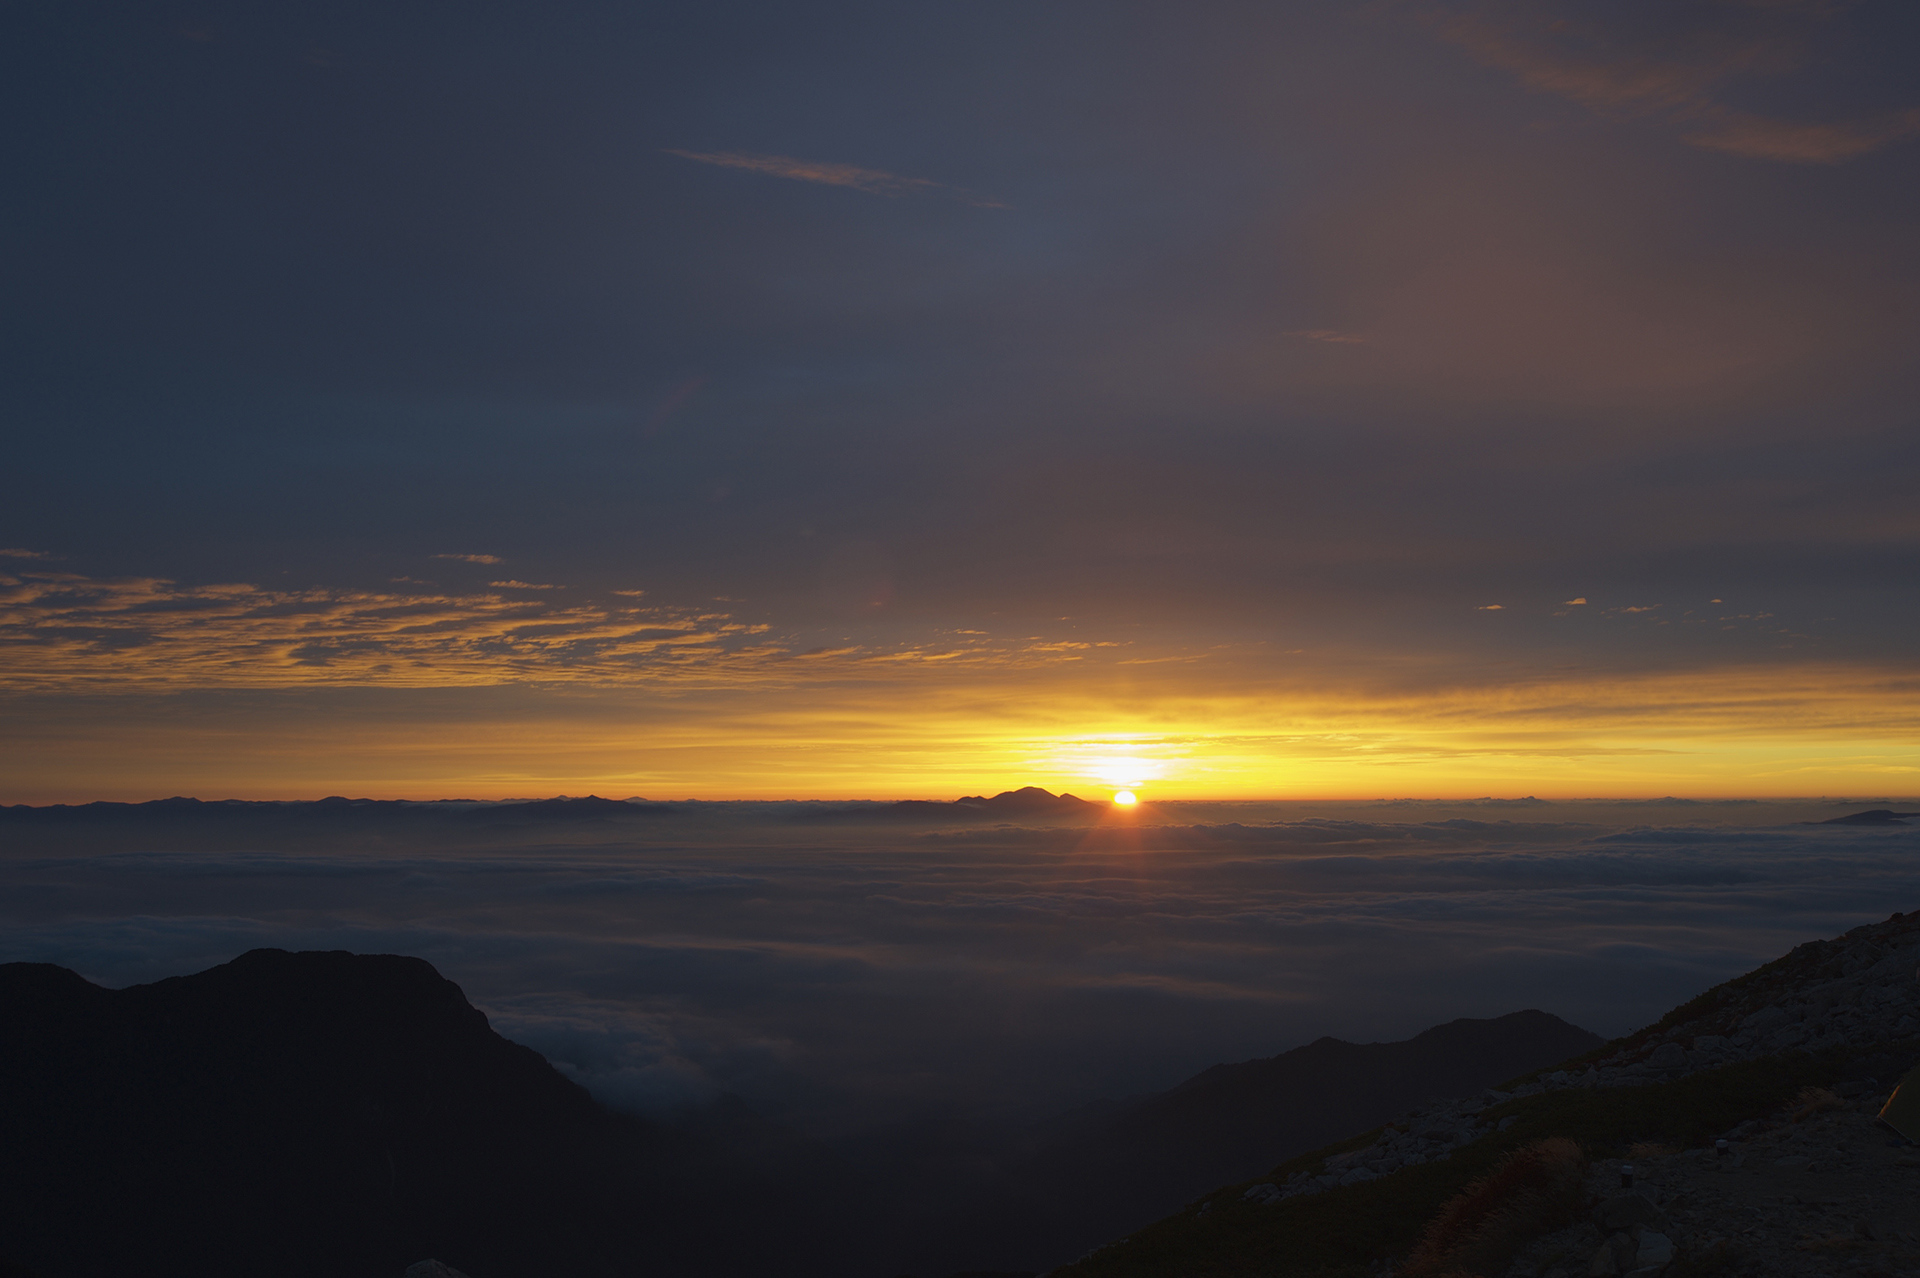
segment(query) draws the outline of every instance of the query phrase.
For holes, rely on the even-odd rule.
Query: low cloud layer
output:
[[[1104,833],[1013,828],[923,834],[785,825],[779,810],[738,809],[637,842],[404,855],[347,851],[13,856],[0,863],[6,958],[61,963],[112,986],[198,970],[256,945],[410,953],[430,959],[512,1036],[537,1048],[611,1104],[661,1115],[733,1092],[801,1128],[825,1131],[932,1115],[1035,1116],[1094,1099],[1164,1087],[1213,1062],[1271,1054],[1327,1033],[1362,1041],[1398,1038],[1443,1020],[1539,1007],[1610,1036],[1648,1022],[1679,1001],[1802,942],[1920,903],[1920,831],[1770,824],[1786,814],[1761,805],[1705,810],[1681,807],[1533,811],[1516,821],[1397,806],[1386,821],[1357,815],[1275,823],[1260,817]]]

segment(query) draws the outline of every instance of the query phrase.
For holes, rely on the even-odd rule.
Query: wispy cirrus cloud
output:
[[[1801,163],[1836,163],[1863,155],[1887,144],[1920,135],[1920,108],[1834,125],[1796,123],[1731,112],[1720,112],[1710,126],[1685,135],[1683,140],[1699,147],[1749,157]]]
[[[1742,28],[1738,6],[1715,10],[1716,21],[1636,38],[1622,20],[1580,21],[1568,16],[1565,5],[1522,5],[1496,0],[1487,4],[1428,6],[1420,15],[1437,34],[1485,65],[1507,71],[1529,89],[1559,96],[1600,112],[1658,118],[1682,130],[1681,140],[1696,147],[1745,157],[1793,163],[1840,163],[1920,133],[1920,108],[1888,111],[1840,121],[1812,122],[1774,118],[1730,106],[1723,97],[1730,82],[1746,77],[1788,74],[1805,64],[1808,24],[1831,18],[1838,10],[1830,5],[1747,6],[1768,21]]]
[[[843,187],[894,198],[922,194],[945,194],[976,207],[1005,209],[1011,206],[1001,201],[929,179],[909,177],[847,164],[807,160],[788,156],[735,152],[699,152],[668,148],[666,153],[705,164],[745,170],[793,180]]]
[[[243,583],[189,586],[154,578],[94,579],[70,574],[26,573],[0,576],[0,647],[7,689],[278,687],[325,685],[443,686],[677,678],[712,660],[748,647],[767,628],[717,613],[619,603],[556,603],[517,596],[312,589],[274,590]]]
[[[769,638],[770,626],[706,609],[637,603],[641,589],[557,601],[558,586],[512,580],[490,583],[499,593],[448,593],[429,587],[420,591],[275,590],[245,583],[187,586],[156,578],[97,579],[65,573],[17,572],[0,578],[0,691],[336,686],[471,687],[513,683],[624,685],[671,683],[677,688],[763,686],[819,676],[888,679],[935,667],[1016,670],[1076,662],[1104,644],[959,636],[818,648]]]
[[[483,565],[495,565],[504,562],[501,557],[487,554],[465,554],[447,553],[431,556],[436,559],[458,561]]]

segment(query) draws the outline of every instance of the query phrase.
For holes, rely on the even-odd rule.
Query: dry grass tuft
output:
[[[1798,1122],[1820,1113],[1845,1107],[1845,1102],[1832,1092],[1822,1088],[1809,1087],[1802,1090],[1792,1103],[1791,1121]]]
[[[1456,1278],[1463,1275],[1503,1275],[1513,1257],[1527,1242],[1573,1223],[1582,1209],[1582,1180],[1586,1159],[1578,1144],[1558,1136],[1515,1150],[1487,1176],[1473,1183],[1441,1207],[1400,1271],[1404,1278]]]

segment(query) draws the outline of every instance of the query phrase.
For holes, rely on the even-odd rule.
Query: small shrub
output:
[[[1524,1244],[1574,1222],[1582,1206],[1582,1177],[1586,1160],[1578,1145],[1563,1138],[1549,1138],[1514,1151],[1486,1177],[1474,1182],[1446,1203],[1428,1226],[1400,1272],[1407,1278],[1447,1278],[1462,1274],[1501,1274]]]

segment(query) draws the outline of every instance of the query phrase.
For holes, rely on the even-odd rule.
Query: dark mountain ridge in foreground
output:
[[[1618,1275],[1646,1278],[1911,1274],[1920,1268],[1920,1215],[1911,1193],[1918,1160],[1873,1119],[1920,1059],[1920,914],[1896,914],[1828,941],[1815,941],[1695,997],[1640,1031],[1495,1089],[1423,1106],[1382,1126],[1295,1156],[1251,1180],[1220,1185],[1166,1217],[1054,1271],[1051,1278],[1359,1278],[1391,1271],[1409,1278],[1537,1278]],[[1555,1188],[1552,1163],[1574,1173]]]
[[[1009,1172],[1005,1198],[995,1205],[993,1225],[971,1221],[957,1233],[996,1236],[1005,1254],[1039,1264],[1061,1260],[1166,1214],[1211,1188],[1257,1175],[1280,1160],[1375,1125],[1429,1100],[1471,1092],[1599,1047],[1604,1039],[1543,1011],[1527,1010],[1492,1019],[1458,1019],[1399,1042],[1356,1044],[1328,1037],[1273,1057],[1213,1066],[1165,1092],[1135,1101],[1063,1135]]]
[[[807,1246],[801,1216],[772,1204],[756,1213],[767,1233],[720,1228],[731,1194],[766,1190],[703,1160],[700,1150],[676,1133],[605,1110],[534,1051],[501,1038],[454,985],[419,958],[257,950],[202,973],[111,991],[51,964],[0,964],[0,1258],[48,1278],[135,1273],[198,1278],[244,1273],[397,1275],[429,1255],[483,1278],[579,1273],[754,1274]]]
[[[1210,1068],[1175,1088],[1091,1118],[999,1172],[999,1194],[936,1223],[898,1210],[908,1196],[740,1113],[727,1119],[760,1143],[753,1164],[719,1158],[707,1138],[610,1114],[530,1050],[500,1039],[454,986],[417,958],[257,951],[198,975],[109,991],[51,964],[0,965],[0,1260],[48,1277],[387,1274],[434,1255],[480,1278],[576,1272],[661,1276],[886,1275],[885,1256],[927,1258],[922,1273],[1059,1264],[1108,1213],[1135,1232],[1061,1272],[1098,1276],[1364,1274],[1400,1261],[1450,1200],[1542,1140],[1572,1141],[1595,1157],[1650,1142],[1669,1150],[1790,1123],[1812,1087],[1883,1088],[1920,1057],[1920,916],[1897,916],[1830,942],[1814,942],[1690,1001],[1644,1031],[1486,1087],[1519,1054],[1593,1042],[1585,1032],[1538,1011],[1439,1026],[1403,1043],[1356,1045],[1327,1038],[1269,1059]],[[1231,1160],[1258,1158],[1269,1170],[1198,1193],[1157,1223],[1140,1228],[1148,1194],[1186,1194],[1174,1181]],[[1286,1142],[1318,1139],[1315,1122],[1360,1134],[1288,1157]],[[1719,1244],[1674,1225],[1670,1241],[1684,1249]]]
[[[47,1278],[100,1275],[391,1274],[433,1255],[478,1278],[584,1271],[658,1275],[887,1274],[886,1256],[950,1256],[941,1272],[974,1264],[971,1251],[1010,1256],[1022,1267],[1058,1261],[1115,1218],[1131,1229],[1206,1186],[1353,1124],[1433,1088],[1490,1077],[1592,1037],[1541,1012],[1440,1026],[1406,1043],[1357,1045],[1326,1039],[1271,1059],[1220,1067],[1066,1132],[979,1195],[980,1182],[951,1184],[980,1246],[943,1244],[936,1218],[888,1205],[917,1195],[781,1133],[736,1103],[678,1130],[608,1112],[532,1050],[500,1038],[454,984],[414,957],[257,950],[198,974],[111,991],[55,965],[0,964],[0,1258]]]

